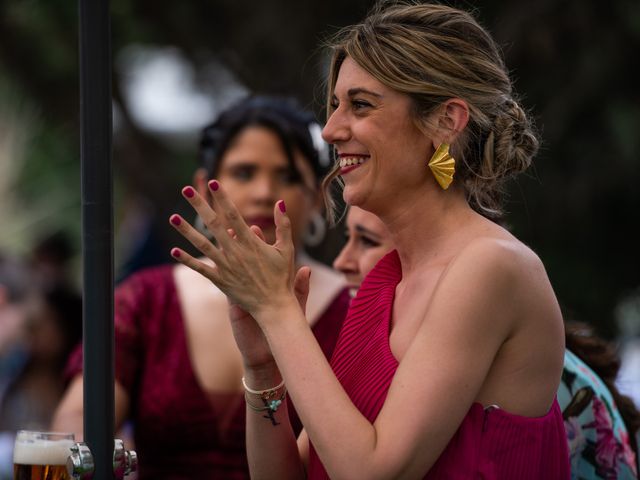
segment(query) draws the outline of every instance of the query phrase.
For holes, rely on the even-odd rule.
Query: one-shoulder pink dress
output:
[[[423,478],[432,479],[567,480],[570,475],[567,443],[562,416],[556,400],[545,416],[532,418],[511,414],[499,408],[486,408],[475,402],[438,460]],[[389,341],[391,313],[396,287],[402,276],[399,258],[395,251],[384,257],[366,278],[357,296],[352,302],[331,361],[332,368],[354,404],[370,422],[375,420],[382,407],[398,364],[391,351]],[[308,473],[308,478],[313,480],[329,478],[311,443]]]

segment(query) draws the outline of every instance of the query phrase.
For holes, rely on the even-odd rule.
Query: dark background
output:
[[[515,234],[532,247],[543,259],[567,317],[592,323],[603,336],[637,333],[640,328],[639,249],[636,235],[640,203],[638,155],[640,151],[640,96],[638,84],[640,40],[640,3],[636,0],[591,1],[577,0],[488,0],[480,2],[449,2],[474,11],[501,44],[524,104],[534,115],[544,143],[531,171],[512,185],[507,220]],[[114,68],[113,91],[116,124],[113,151],[116,210],[116,262],[120,276],[145,264],[169,260],[168,247],[181,242],[165,222],[171,211],[188,212],[179,197],[179,187],[190,181],[195,164],[197,129],[178,134],[153,132],[136,120],[125,88],[131,77],[130,47],[162,49],[178,56],[193,69],[193,84],[211,96],[213,108],[228,103],[230,87],[263,93],[291,93],[323,119],[324,56],[319,48],[323,39],[339,27],[360,20],[373,2],[361,0],[183,1],[117,0],[111,1]],[[65,0],[0,0],[0,247],[23,254],[41,236],[56,230],[66,231],[78,249],[80,241],[78,19],[76,2]],[[319,255],[328,262],[339,248],[340,234],[335,231]]]

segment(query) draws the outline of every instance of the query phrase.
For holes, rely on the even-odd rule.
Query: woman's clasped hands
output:
[[[170,253],[178,261],[206,277],[226,294],[232,306],[238,306],[255,318],[264,330],[263,322],[278,315],[261,315],[266,312],[275,312],[294,304],[304,310],[310,271],[306,266],[295,272],[295,254],[290,221],[286,214],[286,207],[282,199],[274,204],[274,219],[276,227],[276,239],[273,245],[267,244],[259,226],[247,226],[236,207],[226,194],[220,182],[212,179],[208,184],[212,200],[211,204],[193,187],[187,186],[182,189],[182,194],[202,219],[205,226],[215,239],[215,244],[176,213],[170,217],[170,224],[207,258],[213,262],[195,258],[183,250],[174,247]]]

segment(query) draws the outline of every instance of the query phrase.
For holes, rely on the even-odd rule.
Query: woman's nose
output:
[[[357,264],[353,250],[352,242],[348,241],[335,259],[333,263],[333,268],[338,271],[344,274],[353,274],[358,272]]]
[[[276,184],[272,179],[265,175],[266,176],[261,176],[255,179],[250,188],[250,193],[254,199],[264,201],[268,201],[272,203],[272,200],[276,198],[277,194],[276,189]]]
[[[349,126],[345,115],[339,109],[335,109],[328,119],[322,131],[322,137],[327,143],[334,144],[348,140],[350,136]]]

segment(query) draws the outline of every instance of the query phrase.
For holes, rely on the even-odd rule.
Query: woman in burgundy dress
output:
[[[336,148],[337,162],[329,180],[339,175],[344,183],[343,200],[378,215],[389,231],[396,249],[374,267],[353,300],[330,363],[324,357],[305,320],[304,295],[310,272],[308,268],[295,269],[289,202],[281,200],[275,203],[276,244],[265,243],[258,228],[244,225],[223,181],[211,180],[212,209],[203,197],[184,195],[217,239],[217,246],[205,241],[186,221],[174,226],[214,263],[203,263],[178,248],[171,251],[174,257],[211,280],[237,305],[229,318],[244,359],[249,463],[253,478],[302,478],[306,478],[418,479],[568,479],[568,453],[562,416],[555,397],[562,371],[564,347],[563,324],[558,304],[541,261],[536,254],[492,220],[500,214],[500,187],[507,178],[526,169],[539,146],[526,115],[518,103],[499,50],[487,32],[467,13],[444,5],[391,5],[377,7],[362,23],[343,29],[334,41],[328,85],[329,115],[322,136]],[[288,425],[285,390],[289,393],[305,428],[297,440]]]
[[[248,478],[245,443],[245,410],[242,385],[243,359],[234,341],[228,317],[229,307],[225,295],[207,280],[189,268],[174,264],[147,269],[132,275],[117,288],[115,296],[116,368],[116,426],[120,427],[126,419],[132,419],[140,479],[231,479]],[[329,165],[328,149],[319,136],[320,128],[311,114],[302,111],[290,100],[265,97],[253,97],[241,102],[222,114],[217,121],[204,130],[200,150],[203,168],[196,172],[195,184],[204,196],[206,189],[206,180],[214,176],[224,180],[232,199],[246,222],[260,227],[267,242],[274,242],[275,230],[272,209],[274,201],[284,197],[290,205],[293,242],[297,249],[296,264],[313,266],[314,274],[307,304],[309,324],[328,359],[331,353],[348,306],[349,298],[344,281],[338,273],[306,256],[303,249],[312,215],[322,220],[318,213],[322,203],[319,182]],[[73,379],[66,395],[58,409],[53,428],[82,435],[82,400],[81,353],[79,349],[69,363],[68,372]],[[318,239],[318,224],[312,234]]]

